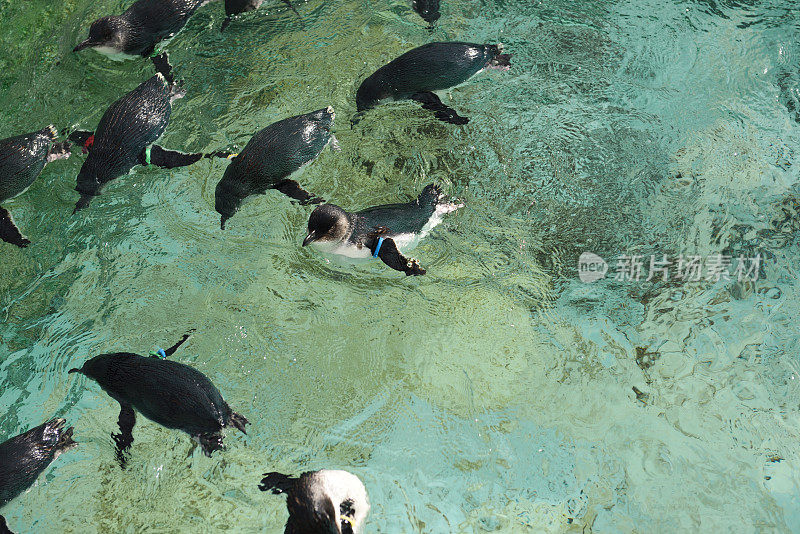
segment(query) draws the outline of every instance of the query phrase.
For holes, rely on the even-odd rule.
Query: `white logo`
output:
[[[580,256],[578,262],[578,274],[581,281],[585,283],[590,283],[600,279],[604,278],[608,269],[608,264],[599,256],[590,252],[583,252]]]

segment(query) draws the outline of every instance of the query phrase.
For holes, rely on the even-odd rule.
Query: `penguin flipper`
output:
[[[316,204],[324,202],[324,199],[317,197],[303,189],[297,181],[287,179],[276,184],[273,188],[298,201],[301,205],[310,204]]]
[[[25,237],[24,237],[14,222],[9,211],[4,208],[0,207],[0,239],[6,242],[22,248],[26,247],[32,242]]]
[[[0,534],[14,534],[8,527],[5,519],[4,516],[0,515]]]
[[[435,93],[431,92],[417,92],[409,98],[422,104],[423,109],[433,111],[437,119],[446,123],[458,125],[463,125],[468,123],[470,119],[459,115],[455,110],[445,105]]]
[[[155,165],[159,167],[168,169],[186,166],[193,164],[203,158],[203,153],[184,153],[165,149],[157,145],[151,145],[150,152],[149,164]],[[141,164],[147,164],[145,153],[146,149],[142,153],[139,158]]]
[[[182,338],[175,344],[169,348],[164,351],[166,356],[168,357],[175,353],[178,348],[189,339],[191,335],[194,331],[192,328],[188,333],[184,334]]]
[[[407,258],[400,253],[393,239],[389,238],[384,238],[379,248],[377,257],[381,259],[386,265],[393,269],[403,272],[408,276],[413,275],[422,275],[426,274],[426,270],[421,267],[417,260]],[[379,240],[376,238],[370,250],[374,253],[378,245]]]
[[[270,491],[274,494],[286,493],[291,489],[299,478],[294,478],[284,474],[276,472],[271,472],[269,473],[264,473],[264,477],[258,486],[261,491]]]
[[[130,447],[134,440],[132,435],[132,431],[136,421],[135,412],[130,404],[120,402],[120,412],[118,420],[118,425],[120,430],[119,434],[112,434],[112,438],[116,445],[116,458],[120,464],[121,468],[125,469],[127,463],[126,452]]]
[[[174,84],[175,82],[172,72],[172,66],[169,61],[168,56],[166,52],[163,52],[155,56],[151,56],[151,60],[157,72],[162,74],[169,84]]]

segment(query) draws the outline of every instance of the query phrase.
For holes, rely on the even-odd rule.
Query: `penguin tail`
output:
[[[224,20],[221,26],[220,31],[220,32],[224,32],[226,28],[227,28],[231,21],[231,16],[227,16]]]
[[[417,200],[418,205],[434,208],[437,205],[443,196],[443,192],[439,186],[433,183],[431,183],[424,188],[418,197]]]
[[[297,16],[299,18],[301,17],[299,13],[290,0],[282,0]]]
[[[279,494],[288,492],[293,486],[298,479],[290,477],[290,476],[276,472],[264,473],[264,477],[258,487],[262,491],[270,491],[274,494]]]

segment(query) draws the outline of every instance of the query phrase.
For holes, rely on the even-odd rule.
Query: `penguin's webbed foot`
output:
[[[426,270],[421,267],[416,259],[408,259],[400,253],[393,239],[389,238],[385,238],[378,250],[378,256],[386,265],[395,270],[403,272],[408,276],[414,275],[414,276],[426,274]],[[374,250],[378,244],[377,238],[374,244],[370,248],[374,255]]]
[[[422,104],[423,109],[433,111],[437,119],[446,123],[457,125],[464,125],[468,123],[470,119],[459,115],[455,110],[445,105],[435,93],[431,92],[418,92],[411,96],[411,99]]]
[[[224,450],[223,436],[218,432],[214,433],[208,433],[195,436],[196,441],[199,443],[204,453],[207,457],[211,457],[213,452],[217,450]]]
[[[135,413],[131,405],[120,403],[120,412],[118,420],[118,426],[120,430],[120,434],[112,434],[112,438],[116,445],[116,458],[122,469],[126,469],[127,459],[127,454],[134,439],[132,435],[132,431],[136,421]]]
[[[293,199],[298,201],[302,205],[323,203],[324,199],[315,196],[302,188],[298,182],[286,179],[275,185],[274,188]]]

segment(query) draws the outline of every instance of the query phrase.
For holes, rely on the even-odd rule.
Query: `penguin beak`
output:
[[[307,246],[310,243],[316,240],[316,232],[312,230],[308,234],[303,241],[302,244],[303,247]]]
[[[77,373],[81,373],[82,371],[81,369],[73,368],[68,371],[68,374]]]
[[[90,39],[86,39],[73,48],[73,52],[77,52],[94,45],[94,43],[92,43]]]

